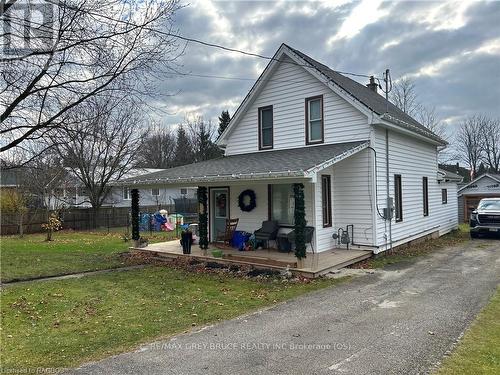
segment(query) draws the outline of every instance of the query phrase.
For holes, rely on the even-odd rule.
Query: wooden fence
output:
[[[98,228],[110,229],[120,227],[128,227],[130,224],[130,207],[105,207],[100,209],[96,222],[96,226],[93,227],[92,210],[88,208],[83,209],[81,208],[67,209],[60,212],[63,229],[70,229],[82,231]],[[38,233],[43,232],[41,225],[47,222],[47,211],[43,209],[28,211],[24,216],[23,225],[23,229],[24,233]],[[10,235],[19,233],[19,220],[17,215],[7,214],[2,214],[0,218],[0,235]],[[142,212],[148,212],[152,213],[157,211],[157,207],[145,206],[140,208]],[[175,213],[175,205],[168,205],[161,208],[166,210],[170,213]],[[189,218],[197,215],[187,212]],[[190,210],[195,209],[190,206]]]

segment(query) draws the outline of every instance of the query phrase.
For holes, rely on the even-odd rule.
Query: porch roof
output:
[[[123,180],[119,185],[152,185],[159,184],[200,183],[244,179],[288,178],[286,177],[310,178],[317,172],[346,158],[368,147],[369,141],[350,142],[279,150],[262,151],[228,156],[172,168]]]

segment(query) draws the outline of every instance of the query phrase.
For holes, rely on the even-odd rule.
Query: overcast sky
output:
[[[385,68],[390,68],[393,78],[408,76],[414,78],[420,101],[430,107],[435,106],[438,115],[451,129],[465,116],[479,112],[500,118],[500,2],[460,2],[408,1],[386,2],[366,0],[360,2],[336,1],[315,2],[281,1],[272,2],[214,1],[202,0],[189,3],[175,15],[175,23],[181,35],[269,56],[284,42],[337,70],[381,76]],[[174,125],[191,116],[202,116],[215,122],[221,111],[227,109],[233,113],[267,63],[263,60],[189,43],[179,61],[181,71],[195,74],[231,77],[235,79],[170,76],[160,83],[162,93],[176,94],[168,97],[160,96],[153,106],[164,109],[160,117],[166,126]]]

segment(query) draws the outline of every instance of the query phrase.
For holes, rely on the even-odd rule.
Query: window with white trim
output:
[[[125,200],[129,200],[131,199],[130,192],[130,188],[128,187],[123,187],[123,199]]]
[[[319,143],[323,142],[324,135],[323,133],[324,129],[323,124],[323,95],[319,96],[313,97],[306,99],[306,144]]]

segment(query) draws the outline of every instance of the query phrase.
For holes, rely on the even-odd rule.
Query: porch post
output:
[[[301,183],[294,183],[293,186],[295,202],[294,215],[294,219],[295,223],[294,227],[295,235],[295,254],[299,261],[306,258],[305,228],[306,224],[305,214],[304,191],[304,185]]]
[[[200,248],[205,252],[208,248],[208,224],[207,201],[208,203],[207,194],[207,188],[205,187],[199,186],[197,191],[199,206],[198,210],[199,228],[199,236],[200,234],[199,244]]]
[[[132,234],[132,238],[135,242],[135,246],[138,246],[139,244],[140,235],[139,230],[139,193],[138,189],[132,189],[130,193],[131,193],[131,214]]]

